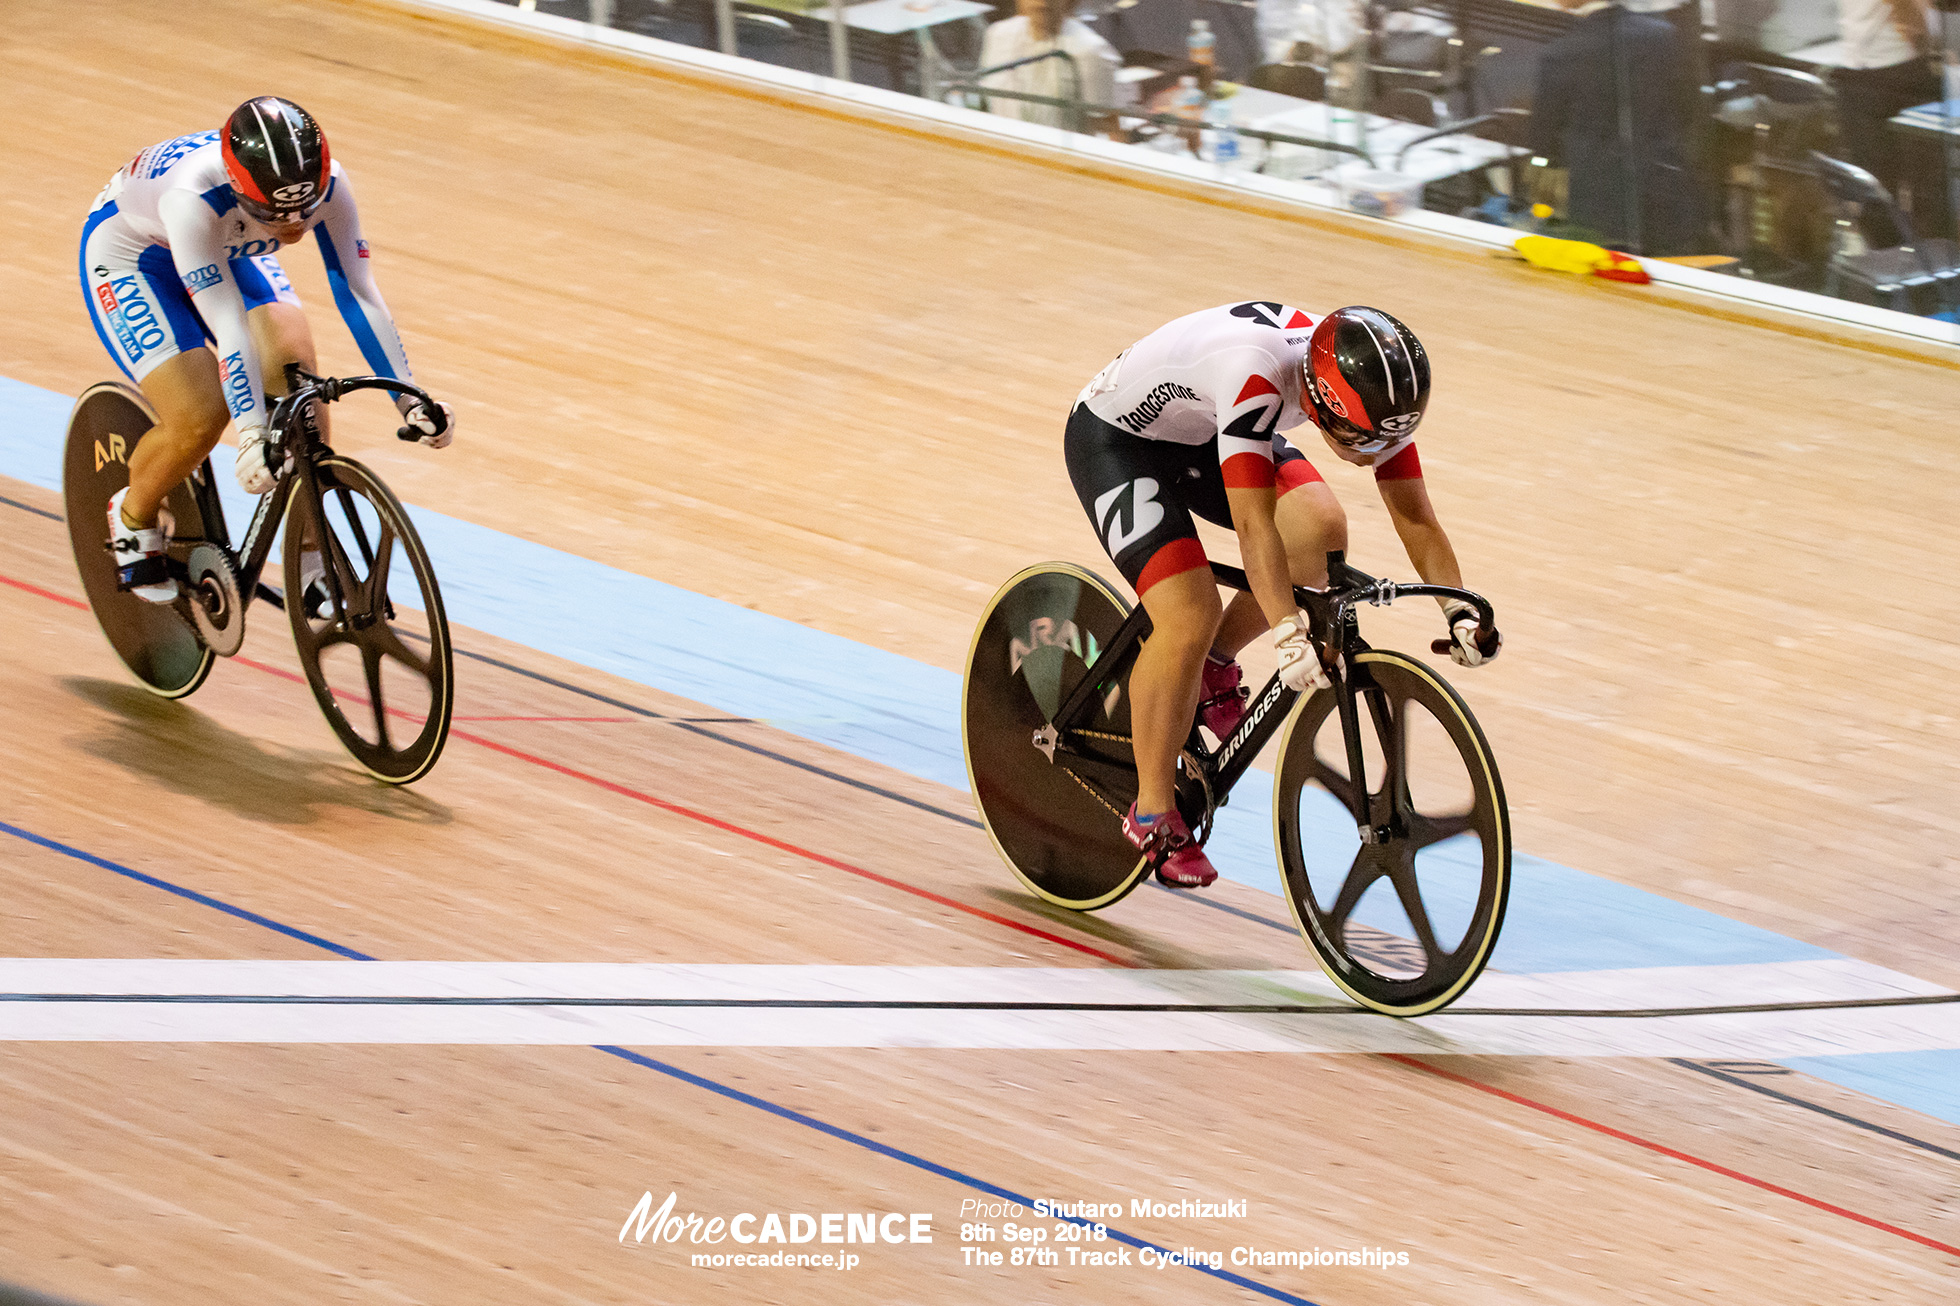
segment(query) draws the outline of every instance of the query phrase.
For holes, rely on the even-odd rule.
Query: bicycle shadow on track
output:
[[[339,752],[292,749],[275,745],[228,728],[187,704],[159,698],[134,685],[86,676],[68,676],[57,681],[65,690],[102,711],[101,732],[78,742],[80,750],[177,793],[202,800],[248,821],[287,826],[318,822],[323,809],[355,810],[420,824],[445,825],[455,820],[450,807],[404,787],[384,785],[359,770]]]
[[[1040,917],[1050,925],[1069,932],[1086,935],[1106,945],[1129,950],[1145,968],[1175,970],[1264,969],[1272,967],[1271,959],[1252,953],[1224,954],[1183,948],[1160,933],[1135,930],[1103,916],[1061,908],[1026,893],[994,884],[981,890],[999,905]]]

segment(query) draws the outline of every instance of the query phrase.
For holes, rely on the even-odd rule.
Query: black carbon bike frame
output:
[[[1481,596],[1468,590],[1424,583],[1405,585],[1368,576],[1345,563],[1344,550],[1327,553],[1329,585],[1324,591],[1296,585],[1294,599],[1309,616],[1312,633],[1335,693],[1351,776],[1364,774],[1357,695],[1372,685],[1368,670],[1354,659],[1369,647],[1359,634],[1357,608],[1362,602],[1381,607],[1406,596],[1464,600],[1477,611],[1480,637],[1494,631],[1494,608]],[[1204,744],[1194,724],[1185,746],[1187,757],[1194,760],[1209,801],[1203,825],[1209,827],[1210,813],[1225,804],[1233,787],[1283,725],[1299,695],[1274,675],[1252,699],[1243,723],[1214,750]],[[1135,607],[1057,713],[1042,747],[1074,755],[1085,755],[1072,737],[1079,724],[1089,719],[1112,685],[1124,684],[1152,624],[1142,605]],[[1348,805],[1364,843],[1378,842],[1389,833],[1373,829],[1365,785],[1354,785]],[[1215,562],[1209,565],[1219,584],[1249,592],[1249,581],[1241,568]],[[1448,641],[1438,641],[1434,651],[1447,652]]]

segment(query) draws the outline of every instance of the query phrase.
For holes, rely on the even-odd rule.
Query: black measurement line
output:
[[[36,507],[4,496],[0,496],[0,504],[14,508],[58,522],[65,521],[64,517],[60,514]]]
[[[1090,1002],[755,998],[606,998],[534,995],[501,997],[477,996],[210,994],[0,993],[0,1002],[356,1006],[670,1008],[1078,1012],[1313,1015],[1368,1014],[1365,1008],[1338,1003],[1228,1003]],[[1960,993],[1894,998],[1831,1000],[1727,1006],[1630,1009],[1450,1008],[1450,1016],[1640,1019],[1916,1006],[1960,1002]]]
[[[1856,1127],[1959,1162],[1960,1151],[1952,1150],[1796,1096],[1782,1092],[1712,1065],[1681,1058],[1668,1058],[1672,1064],[1822,1115]],[[1779,1065],[1775,1070],[1779,1074],[1794,1073]]]
[[[671,716],[541,673],[493,656],[459,648],[452,649],[458,656],[469,658],[509,672],[674,727],[892,801],[974,828],[983,828],[980,820],[871,783],[705,727],[711,724],[765,724],[748,717],[687,718]],[[413,639],[413,632],[401,631]]]

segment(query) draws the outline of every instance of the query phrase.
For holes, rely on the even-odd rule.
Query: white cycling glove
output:
[[[1318,650],[1310,634],[1309,624],[1304,615],[1296,614],[1275,627],[1272,632],[1272,640],[1278,656],[1278,675],[1287,687],[1301,693],[1311,693],[1331,686],[1320,660]]]
[[[277,474],[268,464],[267,455],[268,444],[265,431],[259,427],[251,427],[240,431],[240,440],[235,462],[235,475],[240,486],[248,493],[262,496],[276,485]]]
[[[1449,654],[1453,662],[1460,666],[1475,667],[1495,659],[1502,650],[1502,634],[1494,629],[1480,642],[1478,638],[1478,617],[1475,608],[1464,600],[1448,600],[1445,605],[1445,614],[1450,626]]]
[[[397,405],[405,424],[404,429],[420,433],[419,443],[434,448],[445,448],[453,440],[456,428],[456,419],[450,404],[438,402],[434,413],[419,400],[409,396],[397,396]]]

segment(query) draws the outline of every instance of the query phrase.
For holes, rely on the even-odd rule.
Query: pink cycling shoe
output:
[[[1159,879],[1169,886],[1181,888],[1200,888],[1208,886],[1216,880],[1218,873],[1193,838],[1181,814],[1174,809],[1158,816],[1146,824],[1139,820],[1136,806],[1133,802],[1123,819],[1122,828],[1126,838],[1149,858]]]
[[[1229,738],[1246,717],[1249,692],[1242,684],[1243,672],[1236,660],[1220,661],[1208,653],[1203,664],[1199,710],[1200,718],[1207,729],[1221,742]]]

